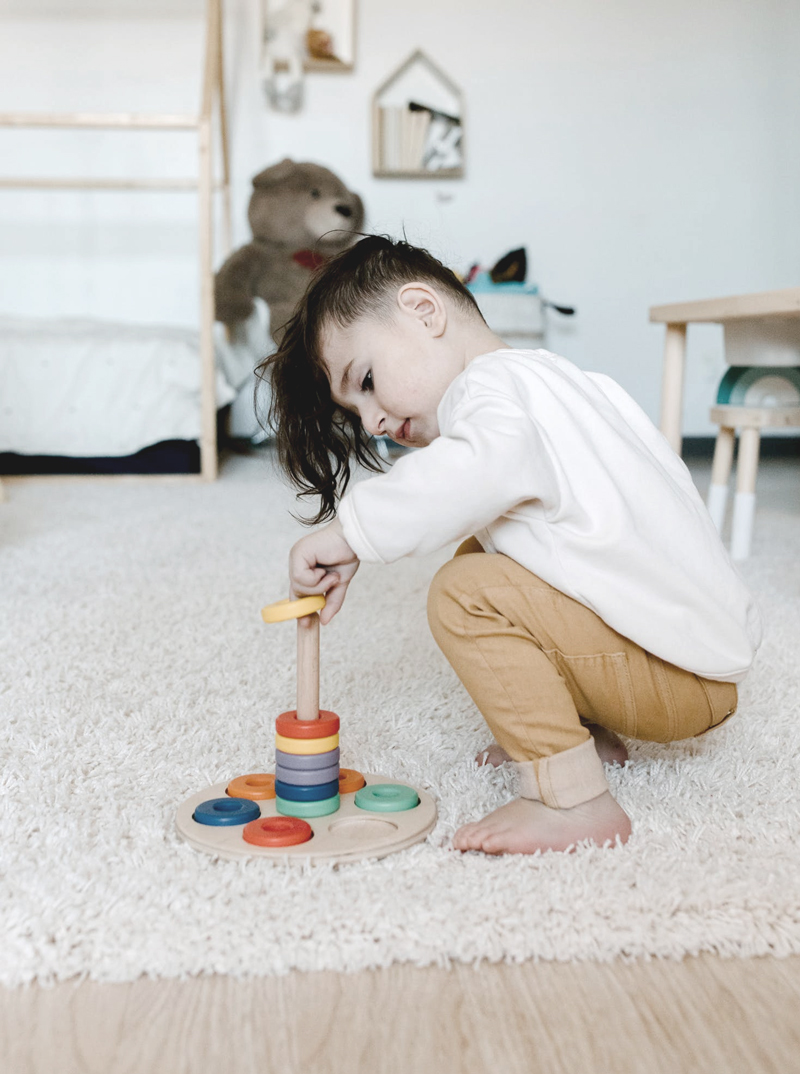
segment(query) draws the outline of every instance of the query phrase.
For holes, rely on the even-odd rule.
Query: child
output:
[[[628,757],[616,733],[660,743],[697,736],[725,722],[737,709],[737,688],[751,664],[761,636],[759,611],[731,563],[684,463],[628,394],[608,376],[586,372],[547,350],[512,349],[488,328],[471,294],[451,271],[421,248],[369,235],[317,270],[276,351],[258,371],[270,374],[279,459],[302,496],[321,498],[315,522],[332,521],[298,541],[290,552],[291,595],[326,593],[325,624],[338,612],[361,560],[384,563],[463,541],[431,583],[427,612],[434,637],[489,725],[496,742],[485,755],[489,763],[515,762],[521,797],[455,833],[454,847],[498,854],[567,849],[579,840],[626,842],[631,821],[609,792],[602,761]],[[378,472],[368,439],[379,435],[418,449],[400,458],[389,471],[359,482],[346,493],[352,458]]]

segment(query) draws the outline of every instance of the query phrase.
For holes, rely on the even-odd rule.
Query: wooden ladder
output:
[[[0,178],[0,189],[37,189],[160,190],[198,190],[200,303],[201,419],[200,455],[202,480],[215,480],[218,469],[216,422],[215,362],[213,338],[214,311],[213,234],[213,192],[221,192],[223,197],[223,241],[226,257],[231,247],[230,171],[224,85],[222,23],[222,0],[206,0],[206,33],[199,113],[195,114],[141,113],[0,113],[0,128],[54,128],[140,130],[196,130],[198,137],[198,176],[182,178],[68,178],[12,177]],[[218,107],[222,165],[222,179],[214,181],[212,151],[212,125],[215,103]],[[0,482],[0,501],[4,497]]]

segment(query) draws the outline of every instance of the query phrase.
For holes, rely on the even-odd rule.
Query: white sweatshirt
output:
[[[635,401],[608,375],[582,372],[574,363],[545,350],[502,349],[475,358],[447,389],[437,409],[440,436],[429,445],[400,458],[387,473],[357,483],[341,500],[338,513],[347,541],[362,561],[388,563],[404,556],[427,553],[474,534],[486,551],[507,555],[551,585],[595,611],[613,629],[664,660],[706,678],[736,682],[743,680],[762,637],[759,608],[732,564],[685,465]]]

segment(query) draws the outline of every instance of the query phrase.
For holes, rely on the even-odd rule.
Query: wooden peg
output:
[[[318,612],[297,620],[297,715],[299,720],[315,720],[319,718],[319,677],[320,655],[320,620]]]
[[[263,622],[274,623],[297,618],[297,715],[299,720],[315,720],[319,718],[320,619],[318,612],[325,606],[325,597],[321,595],[311,595],[297,599],[280,601],[260,609]]]

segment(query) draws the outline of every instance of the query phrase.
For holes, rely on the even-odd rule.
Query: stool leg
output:
[[[760,444],[760,429],[752,427],[745,427],[740,430],[739,449],[737,464],[737,477],[731,543],[731,555],[734,560],[743,560],[749,557],[755,506],[755,490]]]
[[[723,426],[718,429],[712,466],[711,482],[708,495],[707,505],[709,512],[717,530],[721,532],[724,522],[729,480],[732,466],[735,432],[733,428]]]

